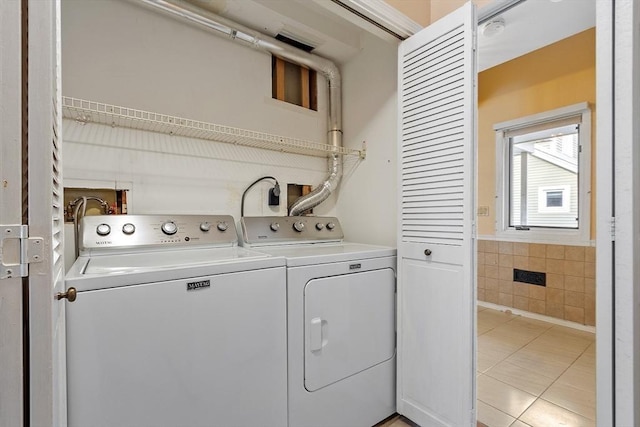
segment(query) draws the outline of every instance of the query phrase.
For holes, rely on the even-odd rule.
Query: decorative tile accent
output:
[[[493,253],[485,253],[485,265],[498,265],[498,255]]]
[[[500,241],[499,244],[499,253],[502,254],[513,254],[513,244],[512,242],[508,242]]]
[[[499,293],[499,304],[504,306],[511,307],[513,306],[513,295],[511,294],[503,293]]]
[[[575,261],[585,261],[585,247],[577,246],[566,246],[565,249],[565,259]]]
[[[487,278],[489,277],[485,278],[485,289],[491,291],[496,291],[496,293],[499,289],[499,280],[494,278]]]
[[[596,248],[594,247],[586,247],[585,250],[585,261],[588,262],[595,262],[596,260]]]
[[[584,293],[580,292],[565,291],[565,305],[573,307],[584,308],[584,301],[585,297]]]
[[[591,278],[595,279],[595,272],[596,274],[595,267],[595,263],[593,262],[585,262],[584,265],[584,276],[587,278]]]
[[[498,265],[502,267],[513,267],[513,255],[507,254],[499,254],[499,256]]]
[[[519,269],[529,269],[529,257],[527,256],[522,256],[514,255],[513,258],[513,267]]]
[[[529,243],[514,242],[513,247],[513,254],[515,255],[528,257],[529,255]]]
[[[564,285],[565,277],[563,274],[547,273],[547,287],[549,288],[564,289]]]
[[[528,311],[529,307],[529,298],[522,296],[514,296],[513,299],[513,307],[517,309]]]
[[[551,303],[547,302],[546,307],[546,315],[552,317],[563,319],[564,319],[564,304],[559,304]]]
[[[529,270],[533,271],[542,272],[550,272],[547,270],[546,263],[546,258],[529,257]]]
[[[551,288],[546,290],[546,302],[549,304],[553,304],[564,305],[564,291],[559,289],[553,289]]]
[[[503,266],[499,267],[499,278],[500,280],[504,280],[513,281],[513,268],[511,267],[501,267]]]
[[[498,279],[499,277],[499,266],[485,265],[485,273],[486,277]]]
[[[584,277],[585,275],[585,263],[578,261],[570,261],[564,260],[564,274],[566,275]]]
[[[485,289],[485,297],[487,302],[489,302],[497,304],[499,303],[498,294],[499,294],[497,290],[493,290]]]
[[[499,283],[499,292],[511,295],[513,295],[513,282],[509,280],[500,280]]]
[[[570,276],[566,274],[564,281],[564,290],[585,293],[584,283],[585,281],[584,277]]]
[[[532,243],[480,240],[478,244],[478,296],[480,300],[589,325],[595,325],[595,258],[596,252],[594,247],[536,244]],[[513,268],[546,273],[546,287],[534,286],[513,281]]]
[[[498,242],[496,241],[485,241],[485,252],[488,253],[498,253]]]
[[[579,323],[584,324],[584,318],[585,320],[584,312],[584,308],[580,308],[568,306],[565,306],[565,320],[567,320]]]
[[[529,256],[532,257],[541,258],[545,258],[546,256],[546,245],[542,244],[529,244]]]
[[[595,296],[596,288],[595,279],[589,278],[585,278],[585,294]]]
[[[561,245],[546,245],[546,258],[549,259],[565,259],[565,247]]]
[[[530,299],[529,302],[529,311],[540,314],[545,314],[546,310],[546,304],[544,300],[538,300]]]
[[[536,300],[542,300],[542,301],[546,300],[546,288],[544,287],[533,285],[528,285],[529,287],[529,297]]]
[[[523,283],[515,282],[513,284],[513,291],[514,295],[522,296],[528,298],[529,294],[529,286],[531,286]]]
[[[572,261],[567,261],[555,259],[547,259],[546,262],[546,271],[549,273],[553,273],[564,274],[565,272],[565,266],[567,262],[571,262]]]

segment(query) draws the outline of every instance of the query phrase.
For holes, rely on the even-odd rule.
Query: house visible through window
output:
[[[589,149],[590,129],[590,114],[586,103],[499,124],[495,126],[498,149],[498,200],[497,213],[498,234],[527,231],[527,237],[534,238],[536,234],[546,234],[553,239],[554,232],[574,233],[575,239],[584,239],[589,229],[589,180],[590,159],[584,153]]]
[[[563,205],[563,195],[562,191],[557,191],[554,190],[550,191],[546,191],[546,207],[562,207]]]

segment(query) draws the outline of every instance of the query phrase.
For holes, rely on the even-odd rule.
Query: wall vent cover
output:
[[[513,281],[541,286],[546,286],[546,273],[515,269],[513,271]]]

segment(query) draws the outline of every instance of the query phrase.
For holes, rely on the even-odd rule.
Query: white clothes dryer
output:
[[[369,427],[395,413],[395,353],[396,349],[395,316],[396,250],[392,248],[344,242],[342,229],[336,217],[243,217],[241,221],[244,245],[273,256],[284,256],[287,266],[288,359],[288,397],[289,427],[318,426],[332,426]]]
[[[283,426],[287,425],[286,306],[285,268],[283,259],[237,247],[237,234],[233,218],[229,216],[161,216],[121,215],[84,217],[82,221],[81,254],[66,276],[66,286],[77,290],[77,299],[66,306],[67,332],[68,422],[71,427],[100,426]]]

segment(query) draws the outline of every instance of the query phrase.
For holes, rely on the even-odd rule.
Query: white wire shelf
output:
[[[358,150],[341,147],[335,147],[327,144],[275,135],[199,121],[163,114],[63,96],[62,101],[63,118],[72,119],[80,123],[97,123],[111,126],[142,130],[246,146],[284,152],[324,157],[329,153],[333,153],[351,156],[357,156],[364,160],[366,154],[364,146],[362,150]]]

